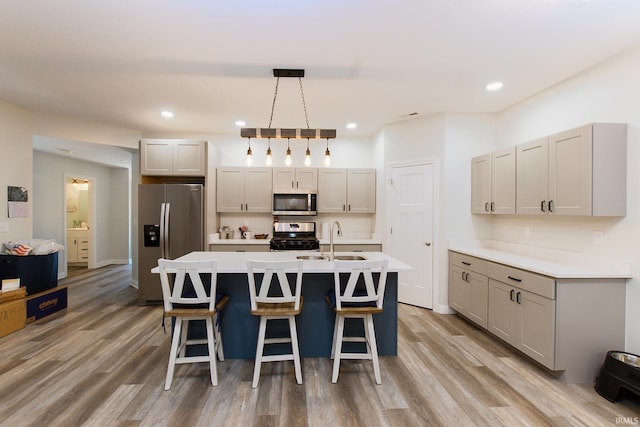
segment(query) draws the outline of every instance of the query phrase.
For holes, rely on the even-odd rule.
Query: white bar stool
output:
[[[302,384],[302,376],[295,318],[301,311],[303,303],[301,295],[302,275],[302,260],[270,262],[249,260],[247,264],[251,309],[250,313],[260,317],[260,321],[252,387],[256,388],[259,381],[261,365],[264,362],[293,360],[297,384]],[[288,319],[290,337],[278,338],[265,338],[267,322],[275,319]],[[264,344],[278,344],[280,343],[291,343],[292,353],[269,355],[264,355]],[[286,274],[286,271],[295,272],[296,276],[295,285],[292,289]],[[256,283],[256,274],[263,274],[259,288]]]
[[[219,311],[229,302],[229,295],[217,295],[217,260],[199,261],[177,261],[158,259],[164,306],[164,316],[175,318],[170,355],[165,383],[165,390],[170,390],[176,364],[209,362],[212,385],[217,386],[217,378],[216,355],[223,362],[224,355],[219,325]],[[187,339],[188,324],[192,320],[204,320],[206,327],[206,339]],[[207,343],[208,354],[204,356],[186,356],[186,346]],[[201,274],[211,274],[211,291],[207,294],[202,281]],[[188,276],[190,280],[196,295],[185,293],[185,280]],[[188,292],[192,289],[187,287]]]
[[[383,312],[383,300],[386,283],[388,260],[364,260],[362,261],[334,261],[334,291],[329,293],[326,298],[328,304],[333,308],[336,315],[331,355],[334,360],[332,378],[332,383],[336,383],[338,379],[340,362],[343,359],[361,359],[372,360],[373,364],[375,380],[377,384],[381,384],[381,379],[373,318],[373,314]],[[347,318],[363,319],[364,328],[364,336],[344,336],[344,325]],[[366,353],[342,352],[343,342],[366,342]],[[349,274],[346,284],[342,287],[340,277],[341,272]],[[379,272],[377,287],[373,276],[373,272]],[[364,286],[357,284],[361,274],[364,280]]]

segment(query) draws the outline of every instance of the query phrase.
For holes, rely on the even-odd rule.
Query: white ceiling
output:
[[[148,135],[163,133],[239,133],[233,122],[243,118],[249,127],[267,127],[275,85],[272,68],[305,68],[303,87],[311,127],[336,128],[340,135],[373,135],[382,125],[407,118],[411,112],[421,116],[444,112],[497,112],[640,43],[640,0],[259,0],[133,0],[68,0],[46,1],[3,0],[0,7],[0,99],[37,111],[71,116],[139,130]],[[297,79],[281,79],[272,127],[306,127]],[[494,93],[485,92],[485,84],[495,80],[504,81],[504,89]],[[174,119],[163,119],[159,113],[167,108],[175,113]],[[345,125],[353,120],[359,127],[347,131]]]

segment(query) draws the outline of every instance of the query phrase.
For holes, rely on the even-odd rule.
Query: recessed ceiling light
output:
[[[161,115],[166,118],[172,118],[174,117],[174,113],[170,111],[166,111],[166,110],[161,112]]]
[[[497,81],[487,84],[486,89],[486,90],[491,91],[495,91],[500,89],[503,87],[503,83],[498,81]]]
[[[352,122],[350,123],[349,123],[345,126],[349,129],[353,129],[357,128],[357,124]]]
[[[236,126],[241,127],[245,126],[246,124],[246,122],[242,120],[237,120],[235,123]]]

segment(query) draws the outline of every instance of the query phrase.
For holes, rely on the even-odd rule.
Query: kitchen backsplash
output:
[[[323,227],[330,227],[332,222],[336,220],[340,222],[344,238],[363,239],[370,239],[375,231],[375,216],[370,214],[357,215],[359,214],[338,215],[320,214],[312,217],[306,216],[301,217],[289,216],[283,216],[279,217],[279,221],[312,222],[316,222],[316,234],[318,238],[324,238]],[[262,214],[240,214],[220,213],[220,227],[228,225],[231,229],[236,230],[243,225],[248,227],[252,234],[269,234],[270,238],[272,234],[272,230],[273,216]],[[327,230],[326,234],[327,238],[329,234]]]

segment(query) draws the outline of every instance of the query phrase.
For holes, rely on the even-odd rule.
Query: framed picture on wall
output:
[[[8,186],[7,195],[8,193],[8,217],[12,218],[19,217],[28,217],[28,191],[26,187]]]

